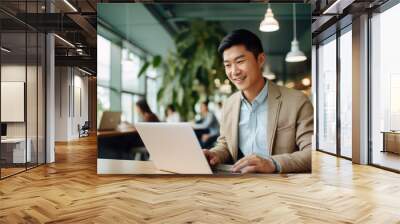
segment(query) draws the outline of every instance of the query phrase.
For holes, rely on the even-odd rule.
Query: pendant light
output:
[[[297,41],[296,24],[296,4],[293,4],[293,24],[294,38],[291,43],[291,48],[290,52],[286,55],[286,59],[285,57],[286,62],[298,62],[305,61],[307,58],[303,52],[299,49],[299,42]]]
[[[270,9],[270,5],[268,2],[268,8],[263,19],[260,24],[259,30],[263,32],[273,32],[279,30],[279,24],[277,20],[275,19],[271,8]]]

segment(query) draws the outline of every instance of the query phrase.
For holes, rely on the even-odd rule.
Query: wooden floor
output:
[[[97,176],[96,171],[96,144],[94,137],[67,144],[57,144],[56,163],[39,167],[0,181],[0,223],[178,223],[374,223],[400,223],[400,175],[369,166],[352,165],[350,161],[341,159],[319,152],[313,152],[313,173],[297,175],[268,175],[261,177],[247,176],[235,177],[138,177],[125,175],[113,176]]]

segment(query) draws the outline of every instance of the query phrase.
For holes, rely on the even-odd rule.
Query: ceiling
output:
[[[56,65],[66,65],[83,66],[96,73],[96,26],[97,22],[121,37],[129,41],[148,53],[166,55],[169,50],[174,49],[173,36],[186,26],[190,20],[200,18],[210,21],[220,23],[226,32],[239,28],[246,28],[257,34],[261,39],[272,71],[283,80],[299,79],[310,75],[311,41],[310,27],[311,23],[311,11],[310,6],[303,4],[297,6],[297,36],[300,42],[300,47],[306,54],[309,59],[304,63],[293,63],[289,64],[284,61],[285,56],[290,49],[290,42],[293,38],[292,23],[292,11],[291,4],[273,3],[272,8],[275,15],[280,24],[280,31],[272,33],[262,33],[258,31],[259,24],[264,15],[267,6],[263,3],[184,3],[174,4],[168,3],[164,4],[158,3],[149,4],[135,3],[114,3],[122,1],[90,0],[68,0],[79,12],[75,12],[62,0],[50,0],[51,6],[54,10],[50,14],[44,0],[32,1],[0,0],[0,9],[6,9],[11,15],[0,13],[2,26],[2,30],[16,33],[25,28],[25,24],[15,21],[15,17],[40,31],[53,32],[84,50],[84,55],[78,55],[76,51],[59,39],[55,37],[56,51]],[[101,3],[99,2],[112,2],[114,4]],[[28,47],[28,55],[30,51]]]
[[[306,4],[296,4],[297,24],[297,39],[299,40],[301,50],[307,55],[308,59],[306,62],[294,63],[286,63],[284,59],[286,55],[290,50],[290,44],[293,37],[292,8],[292,4],[282,4],[278,3],[270,4],[275,16],[280,25],[280,30],[272,33],[263,33],[258,30],[259,24],[264,16],[267,5],[259,3],[228,3],[230,4],[216,3],[142,4],[141,3],[131,4],[98,4],[98,22],[121,37],[128,40],[139,47],[153,55],[158,54],[166,55],[169,49],[174,49],[173,37],[176,33],[187,26],[189,21],[200,18],[208,21],[219,22],[225,31],[229,32],[235,29],[244,28],[256,33],[262,41],[271,69],[280,79],[287,80],[298,80],[311,74],[311,7]]]
[[[98,22],[107,25],[110,30],[116,33],[123,38],[128,40],[140,48],[153,55],[158,54],[166,55],[168,50],[169,49],[174,47],[174,45],[172,37],[150,12],[146,8],[143,4],[135,3],[130,3],[128,4],[98,4]]]
[[[27,59],[36,57],[36,51],[35,40],[33,40],[37,33],[41,34],[45,32],[54,33],[70,43],[74,44],[74,47],[59,38],[55,37],[55,60],[56,66],[76,66],[84,69],[92,74],[96,74],[97,63],[96,62],[96,6],[97,0],[67,0],[72,7],[61,0],[39,0],[31,1],[9,0],[0,0],[0,22],[3,40],[2,44],[12,50],[8,55],[7,60],[15,61],[24,59],[23,55],[27,55]],[[27,31],[27,46],[25,43],[25,31]]]

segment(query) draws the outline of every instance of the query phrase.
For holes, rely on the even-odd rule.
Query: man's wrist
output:
[[[271,158],[272,161],[275,167],[275,169],[274,173],[280,173],[281,171],[281,167],[279,163],[279,161],[278,163],[275,159]]]

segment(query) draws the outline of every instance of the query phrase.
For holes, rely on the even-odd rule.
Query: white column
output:
[[[352,85],[352,93],[353,97],[352,104],[352,159],[354,163],[363,164],[368,164],[368,38],[368,15],[361,15],[360,17],[353,19],[352,28],[352,70],[353,74]]]
[[[46,86],[47,84],[46,93],[46,116],[47,114],[46,121],[46,163],[51,163],[55,161],[55,147],[54,143],[55,129],[55,68],[55,52],[54,54],[55,49],[54,36],[53,34],[47,34],[46,39],[47,50],[46,55],[47,66],[46,69]]]

